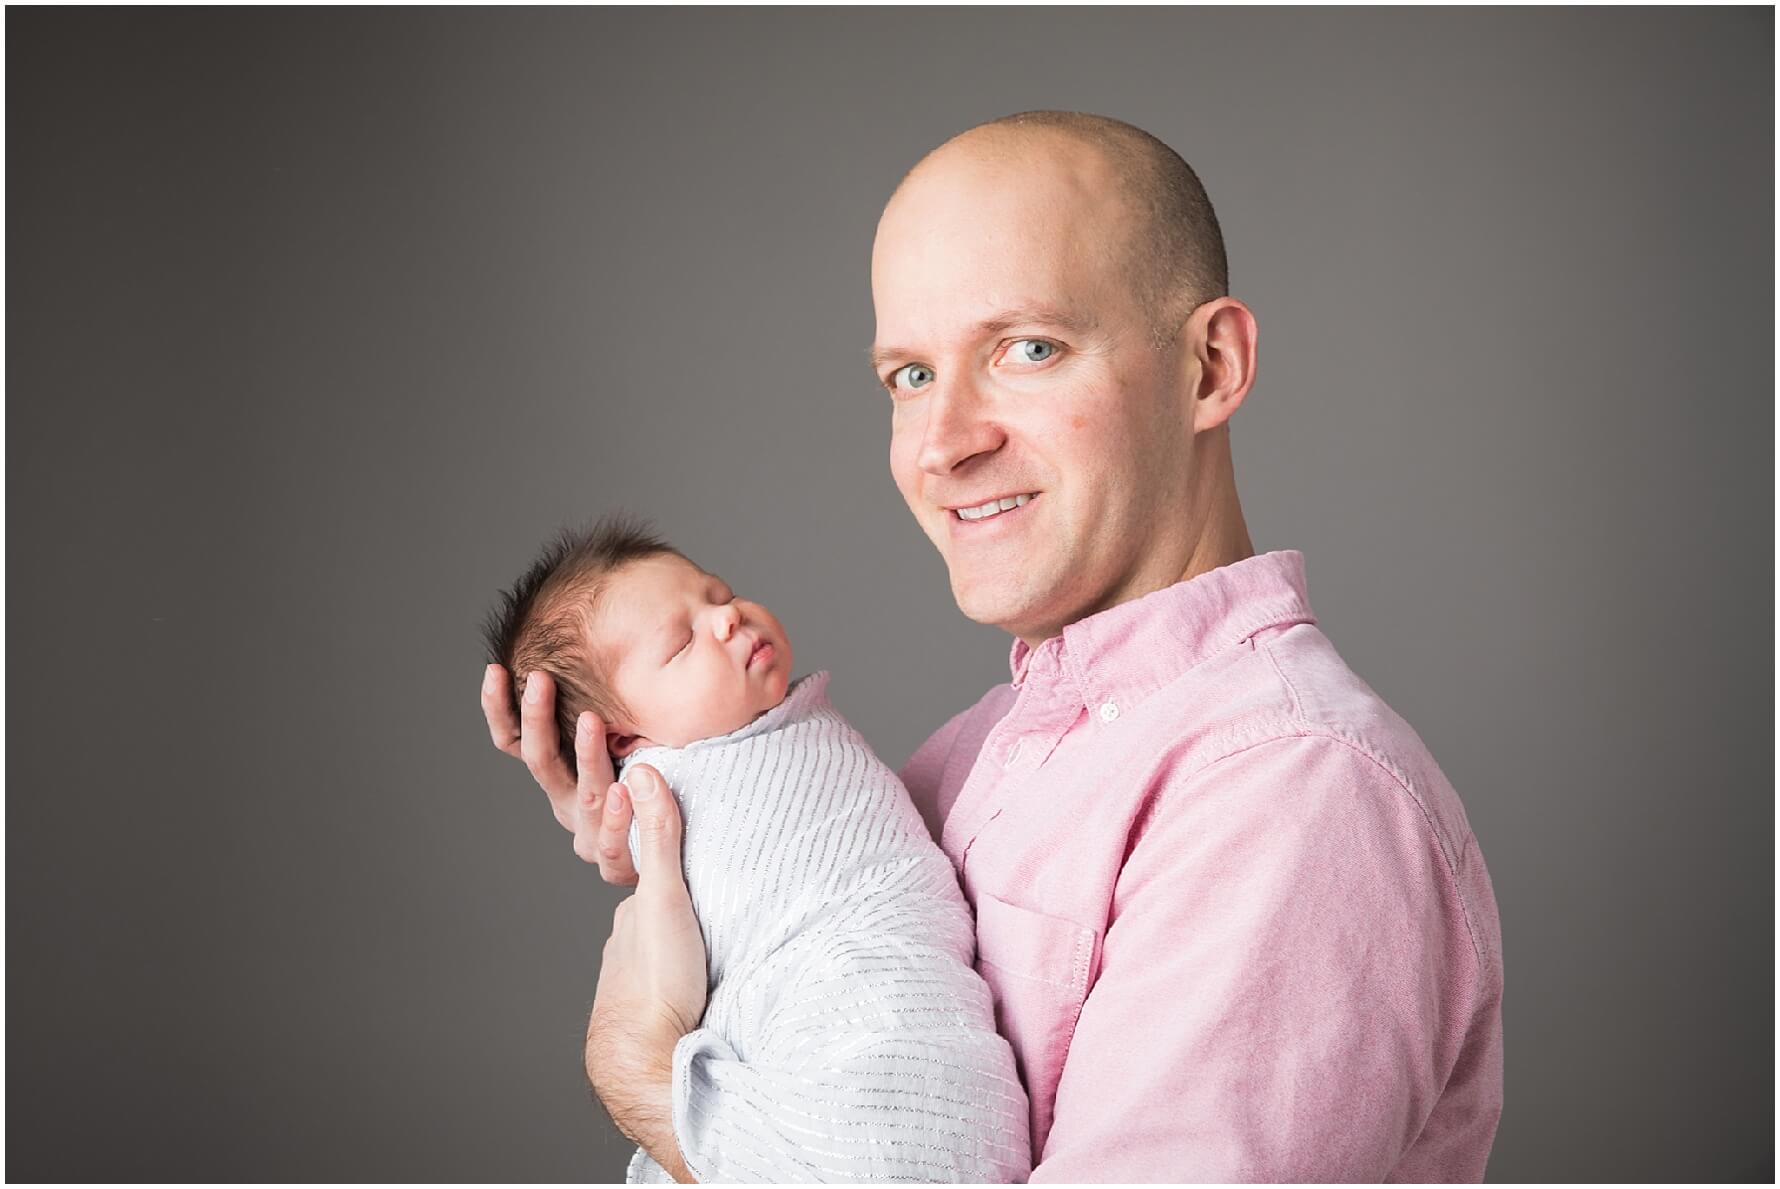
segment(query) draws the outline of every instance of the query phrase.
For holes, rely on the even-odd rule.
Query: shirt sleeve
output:
[[[1456,1062],[1477,986],[1478,964],[1448,855],[1410,790],[1364,752],[1329,736],[1294,736],[1255,745],[1158,791],[1118,879],[1098,977],[1084,1002],[1059,1082],[1053,1124],[1032,1181],[1381,1181],[1418,1136]]]

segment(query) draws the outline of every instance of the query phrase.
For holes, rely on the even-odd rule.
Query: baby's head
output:
[[[561,748],[572,767],[575,724],[582,712],[592,710],[605,726],[607,750],[620,757],[651,743],[675,747],[736,730],[783,701],[791,679],[792,649],[782,626],[763,606],[737,598],[722,580],[706,572],[638,524],[610,516],[588,530],[562,532],[489,614],[484,630],[491,661],[503,665],[512,677],[516,699],[522,696],[527,674],[537,669],[550,673],[556,685],[556,719]]]

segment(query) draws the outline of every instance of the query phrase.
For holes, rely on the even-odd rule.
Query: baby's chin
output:
[[[765,684],[761,696],[750,699],[747,705],[738,709],[735,715],[707,722],[701,733],[692,736],[664,734],[654,740],[658,745],[679,748],[704,739],[717,738],[742,729],[783,703],[790,687],[790,678],[775,672]]]
[[[750,699],[747,715],[728,729],[715,734],[726,734],[752,723],[782,703],[788,692],[791,683],[787,674],[781,667],[768,674],[758,697]]]
[[[762,699],[767,702],[752,713],[745,723],[738,724],[737,729],[756,720],[782,703],[788,693],[790,682],[789,677],[778,673],[770,674],[767,690],[776,691],[770,694],[770,700]]]

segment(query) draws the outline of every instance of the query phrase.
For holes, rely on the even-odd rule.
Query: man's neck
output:
[[[1235,485],[1226,441],[1220,443],[1222,450],[1211,452],[1209,468],[1203,470],[1198,495],[1207,513],[1188,553],[1185,567],[1172,580],[1166,576],[1176,572],[1172,565],[1148,581],[1136,584],[1117,597],[1086,612],[1083,618],[1255,555]],[[1062,631],[1060,626],[1055,631],[1019,636],[1031,648],[1036,648],[1046,639]]]
[[[1198,540],[1188,563],[1177,581],[1186,581],[1215,569],[1252,557],[1255,553],[1240,506],[1231,490],[1228,513],[1207,526],[1207,532]]]
[[[1215,569],[1254,556],[1255,551],[1249,536],[1235,481],[1229,427],[1226,423],[1197,441],[1199,466],[1195,502],[1207,512],[1186,565],[1177,581],[1186,581]]]

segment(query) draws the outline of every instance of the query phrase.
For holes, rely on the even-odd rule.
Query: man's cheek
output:
[[[919,517],[920,470],[915,460],[915,452],[918,448],[918,443],[912,443],[905,437],[895,436],[892,441],[889,460],[893,480],[909,508]]]

